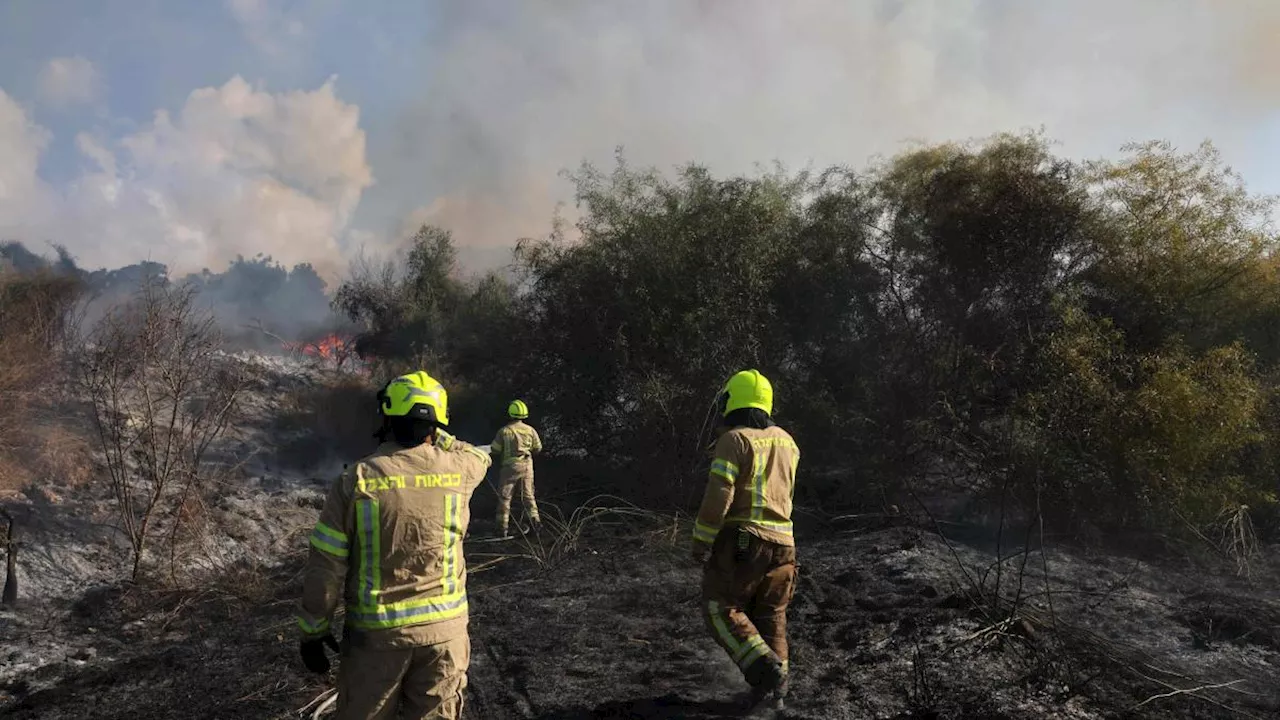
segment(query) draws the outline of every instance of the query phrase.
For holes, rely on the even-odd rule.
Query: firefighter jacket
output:
[[[703,500],[695,522],[693,537],[696,542],[712,544],[723,527],[738,527],[766,541],[786,546],[794,546],[791,516],[795,478],[800,452],[792,437],[783,429],[775,426],[766,429],[734,428],[724,433],[717,442]]]
[[[297,620],[304,634],[312,636],[328,633],[330,621],[341,599],[345,605],[345,631],[353,643],[373,649],[407,648],[447,641],[466,631],[467,619],[466,569],[462,543],[470,520],[469,500],[490,466],[490,457],[476,448],[439,430],[435,441],[410,448],[387,442],[343,473],[329,491],[319,519],[310,537],[311,547]]]
[[[499,430],[491,446],[491,453],[498,457],[502,466],[526,465],[532,463],[532,455],[539,453],[542,449],[542,445],[539,435],[533,427],[519,420],[509,423]]]

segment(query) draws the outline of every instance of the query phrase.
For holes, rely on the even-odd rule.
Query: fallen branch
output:
[[[335,690],[334,693],[318,706],[312,715],[312,720],[318,720],[323,715],[333,708],[337,701],[337,694]]]
[[[326,702],[331,698],[336,700],[337,689],[330,688],[326,690],[295,712],[300,716],[306,713],[312,708],[317,706],[317,714],[322,709],[326,707]],[[318,714],[312,716],[318,718]]]
[[[1195,694],[1202,691],[1222,688],[1227,687],[1244,682],[1243,680],[1234,680],[1228,682],[1198,686],[1194,688],[1180,689],[1174,690],[1170,692],[1157,694],[1152,696],[1130,708],[1131,711],[1142,707],[1155,700],[1169,698],[1181,695],[1191,695],[1204,700],[1210,700]]]

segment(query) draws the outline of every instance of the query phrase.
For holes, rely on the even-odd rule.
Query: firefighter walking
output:
[[[509,422],[499,430],[489,449],[499,464],[499,500],[496,519],[499,537],[509,537],[508,530],[511,506],[514,493],[519,488],[523,505],[532,523],[537,527],[541,522],[534,491],[533,455],[542,451],[542,443],[536,430],[525,422],[529,414],[528,406],[523,400],[514,400],[508,407]]]
[[[346,469],[330,489],[310,540],[311,546],[297,618],[303,635],[299,651],[307,668],[322,675],[330,669],[325,647],[341,652],[336,717],[340,720],[392,719],[400,711],[403,718],[455,720],[461,716],[470,657],[466,567],[462,544],[470,519],[469,500],[490,466],[489,455],[447,433],[448,405],[446,389],[423,371],[395,378],[379,394],[383,426],[377,451]],[[341,650],[329,626],[340,602],[346,606]]]
[[[788,657],[785,613],[796,589],[797,569],[791,517],[793,492],[800,451],[791,436],[772,421],[773,391],[770,382],[756,370],[745,370],[730,377],[718,399],[721,422],[707,484],[693,533],[693,558],[703,567],[702,610],[710,633],[740,669],[751,688],[752,707],[770,704],[780,708],[787,691]]]

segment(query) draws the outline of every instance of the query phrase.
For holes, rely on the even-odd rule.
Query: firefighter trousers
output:
[[[766,541],[734,527],[727,527],[718,534],[710,557],[704,569],[702,589],[703,613],[712,636],[738,666],[748,681],[755,685],[760,675],[752,666],[762,658],[771,656],[787,670],[788,650],[786,631],[786,610],[794,595],[798,575],[795,548]]]
[[[469,634],[462,633],[442,643],[402,649],[366,649],[345,645],[338,672],[337,720],[388,720],[398,716],[408,720],[457,720],[461,719],[470,657]]]
[[[510,511],[515,490],[519,487],[524,507],[530,519],[535,523],[541,521],[534,493],[534,476],[532,464],[524,463],[502,466],[499,475],[499,501],[496,521],[501,532],[505,534],[509,524]]]

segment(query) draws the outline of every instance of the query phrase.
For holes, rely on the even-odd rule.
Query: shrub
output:
[[[237,421],[240,396],[249,379],[239,366],[222,355],[221,334],[211,314],[197,308],[192,288],[175,288],[160,282],[146,282],[132,301],[110,310],[92,330],[80,350],[79,393],[90,403],[93,425],[121,525],[132,546],[132,578],[137,579],[151,541],[164,521],[179,522],[191,496],[199,497],[214,470],[208,459],[211,446]]]
[[[377,442],[372,436],[379,426],[378,412],[375,396],[376,387],[367,379],[354,375],[334,373],[317,384],[305,386],[286,395],[277,410],[276,428],[280,438],[278,461],[281,465],[309,471],[317,469],[327,462],[339,461],[348,462],[372,452]]]
[[[38,269],[26,275],[0,268],[0,491],[13,490],[48,477],[82,478],[86,470],[83,453],[73,433],[60,427],[58,419],[75,413],[64,400],[58,371],[72,324],[81,286],[75,279],[46,269]]]
[[[803,452],[803,500],[827,506],[891,501],[904,481],[938,471],[966,475],[960,489],[981,496],[996,487],[1010,488],[1032,513],[1043,507],[1053,523],[1198,530],[1245,505],[1261,519],[1273,512],[1280,460],[1279,341],[1280,281],[1267,199],[1251,194],[1208,145],[1186,154],[1167,144],[1132,145],[1117,162],[1074,163],[1055,156],[1045,138],[1032,134],[914,149],[860,172],[836,167],[821,173],[773,171],[722,179],[695,165],[669,175],[620,163],[609,173],[587,166],[574,175],[581,212],[574,239],[558,224],[547,238],[521,241],[515,257],[518,279],[458,280],[448,233],[423,227],[403,263],[355,277],[339,289],[334,303],[364,328],[362,351],[378,359],[383,379],[406,367],[426,367],[448,381],[469,423],[517,392],[538,409],[548,445],[579,450],[616,469],[598,490],[622,495],[639,479],[647,492],[683,505],[703,479],[710,403],[725,376],[755,366],[775,381],[777,420],[794,432]]]

